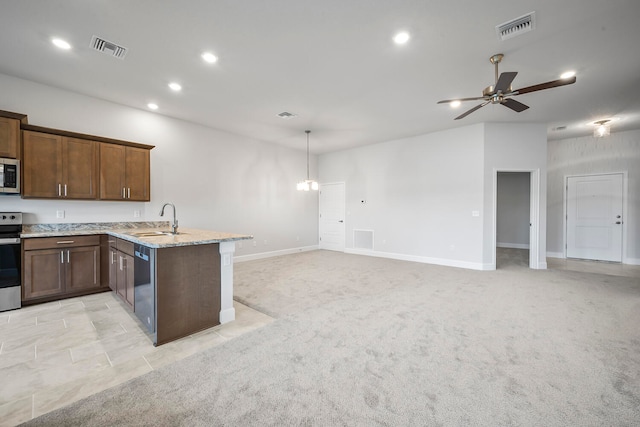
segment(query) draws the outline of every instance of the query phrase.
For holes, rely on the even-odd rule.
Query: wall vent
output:
[[[289,112],[284,111],[284,112],[279,113],[277,116],[284,119],[288,119],[292,118],[296,116],[297,115]]]
[[[373,250],[374,232],[373,230],[354,229],[354,249],[360,249]]]
[[[109,55],[119,59],[124,59],[128,51],[126,47],[121,46],[94,35],[91,40],[90,47],[95,50]]]
[[[499,25],[495,27],[498,39],[503,41],[520,35],[535,29],[535,12],[531,12],[527,14]]]

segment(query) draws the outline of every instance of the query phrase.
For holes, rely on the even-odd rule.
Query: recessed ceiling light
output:
[[[201,56],[203,60],[209,63],[213,63],[217,62],[218,58],[212,53],[208,52],[204,52]]]
[[[67,42],[64,40],[58,38],[54,38],[50,41],[57,47],[64,50],[68,50],[71,49],[71,45]]]
[[[393,38],[394,42],[397,44],[405,44],[409,41],[410,37],[409,33],[405,32],[398,32]]]
[[[157,104],[151,102],[147,104],[148,108],[152,110],[157,110],[159,108]]]
[[[176,92],[181,91],[182,87],[179,83],[173,82],[172,82],[168,84],[168,85],[171,90],[176,91]]]
[[[569,71],[562,73],[560,77],[562,78],[560,79],[567,79],[572,77],[576,75],[576,72],[574,71]]]
[[[451,109],[452,108],[457,108],[461,105],[461,101],[457,100],[450,102]]]

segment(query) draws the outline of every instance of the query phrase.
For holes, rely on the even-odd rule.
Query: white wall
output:
[[[280,251],[284,253],[301,248],[317,246],[318,233],[317,216],[318,203],[317,194],[295,191],[296,183],[306,175],[306,152],[293,150],[175,119],[0,74],[0,109],[28,115],[30,124],[142,143],[156,146],[151,152],[151,203],[127,202],[32,200],[0,195],[0,211],[21,211],[26,213],[25,223],[86,222],[161,220],[158,214],[163,201],[176,204],[180,226],[233,232],[255,235],[256,248],[251,241],[242,242],[242,247],[237,246],[236,255],[250,256],[255,254]],[[65,219],[56,219],[56,210],[66,210]],[[317,168],[317,157],[311,156],[311,171]],[[134,210],[141,210],[141,218],[133,218]]]
[[[499,172],[497,183],[497,247],[529,249],[530,213],[530,172]]]
[[[510,123],[486,123],[485,128],[484,174],[485,179],[484,196],[484,222],[483,261],[485,265],[495,265],[495,245],[496,231],[495,227],[497,171],[526,171],[535,172],[532,176],[533,182],[532,187],[539,188],[539,194],[532,193],[537,200],[537,204],[533,209],[537,216],[531,219],[538,224],[535,242],[530,242],[533,251],[530,258],[532,268],[546,269],[546,183],[547,141],[545,124]]]
[[[640,129],[626,132],[612,132],[610,136],[605,138],[583,137],[552,141],[548,142],[548,214],[549,222],[547,233],[549,256],[564,257],[564,194],[565,180],[567,176],[628,171],[627,213],[624,223],[626,230],[626,246],[623,250],[623,263],[640,264]]]
[[[481,218],[471,216],[472,211],[483,211],[483,147],[484,125],[474,125],[461,128],[321,155],[319,159],[319,175],[322,183],[345,182],[346,194],[346,250],[354,253],[353,229],[374,229],[374,249],[371,255],[381,256],[477,269],[482,269],[482,252],[483,226]]]

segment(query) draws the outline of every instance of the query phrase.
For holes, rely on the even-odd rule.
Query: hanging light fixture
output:
[[[605,120],[600,120],[593,123],[596,126],[594,130],[594,137],[605,137],[610,135],[610,124],[611,120],[609,119],[603,119]]]
[[[307,176],[306,180],[298,182],[297,186],[297,190],[302,191],[318,190],[319,188],[318,182],[310,179],[309,174],[309,138],[310,130],[305,130],[307,137]]]

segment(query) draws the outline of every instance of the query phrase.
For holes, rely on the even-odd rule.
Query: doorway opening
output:
[[[496,204],[496,268],[503,269],[514,267],[529,267],[530,254],[531,202],[531,172],[524,172],[498,171],[497,175]]]

